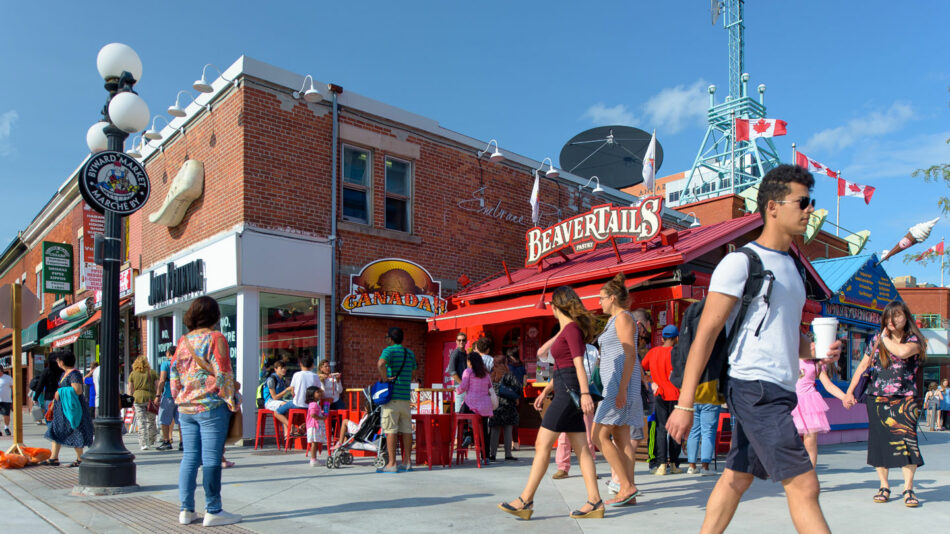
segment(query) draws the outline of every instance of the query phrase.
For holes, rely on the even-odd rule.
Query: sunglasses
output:
[[[788,200],[774,201],[778,204],[794,203],[798,202],[799,209],[803,211],[808,209],[809,205],[813,208],[815,207],[816,203],[815,199],[813,199],[807,196],[804,196],[797,200]]]

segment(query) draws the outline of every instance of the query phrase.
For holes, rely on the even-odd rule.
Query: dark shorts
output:
[[[12,408],[12,403],[10,402],[0,402],[0,415],[6,416],[10,415]]]
[[[747,381],[730,378],[727,393],[727,402],[732,415],[733,430],[731,448],[726,461],[726,468],[739,472],[751,474],[762,479],[770,478],[774,481],[782,481],[810,471],[813,467],[792,419],[791,412],[797,404],[797,395],[767,381]]]

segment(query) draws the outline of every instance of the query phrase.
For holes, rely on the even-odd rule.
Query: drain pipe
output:
[[[336,308],[338,277],[337,250],[337,212],[338,146],[339,119],[338,110],[338,95],[343,92],[343,87],[333,84],[328,84],[328,90],[331,95],[332,111],[332,150],[331,163],[332,167],[331,176],[331,227],[329,239],[331,246],[331,290],[329,308],[329,317],[331,322],[330,331],[330,367],[333,372],[338,371],[339,365],[337,350],[337,331]]]

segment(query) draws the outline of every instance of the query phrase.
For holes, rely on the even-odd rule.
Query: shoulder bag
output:
[[[378,381],[371,386],[371,398],[373,403],[379,406],[389,403],[391,399],[395,384],[404,368],[407,357],[407,353],[403,347],[403,354],[402,363],[393,380]]]
[[[228,428],[225,440],[225,444],[238,444],[243,442],[243,416],[240,402],[238,402],[236,411],[231,412]],[[217,375],[209,361],[199,356],[198,355],[186,335],[182,338],[185,345],[193,357],[197,365],[207,372],[209,375],[217,377]],[[212,334],[212,342],[211,350],[214,350],[213,344],[215,341]],[[233,389],[237,392],[237,387]]]

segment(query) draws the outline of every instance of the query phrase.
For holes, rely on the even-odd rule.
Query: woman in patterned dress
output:
[[[890,468],[901,468],[905,487],[903,494],[905,506],[916,507],[920,504],[913,489],[915,471],[924,463],[918,446],[916,429],[920,410],[916,400],[917,387],[915,377],[926,356],[926,344],[906,305],[899,301],[891,301],[882,312],[882,331],[872,339],[864,356],[854,373],[845,402],[849,408],[856,403],[853,394],[859,377],[869,366],[873,366],[871,380],[867,387],[866,407],[868,412],[869,428],[867,463],[876,469],[880,482],[880,488],[873,498],[874,502],[888,502],[890,495],[888,472]]]
[[[184,317],[184,323],[190,332],[180,339],[170,370],[171,392],[179,409],[182,437],[185,444],[179,473],[180,523],[189,524],[197,519],[194,499],[198,466],[202,467],[202,480],[206,503],[203,526],[215,526],[235,523],[241,521],[241,516],[223,511],[221,500],[221,462],[231,414],[239,409],[228,345],[225,337],[214,329],[220,318],[220,310],[216,301],[211,297],[203,296],[194,300]]]
[[[640,421],[642,428],[643,410],[639,393],[641,372],[637,350],[637,333],[636,322],[628,311],[629,297],[623,274],[618,274],[600,289],[600,303],[603,311],[611,317],[599,339],[601,354],[600,365],[604,399],[598,407],[594,418],[593,439],[596,446],[602,451],[619,483],[620,487],[615,499],[609,500],[607,504],[615,506],[636,502],[637,489],[633,479],[634,468],[633,461],[624,452],[627,447],[637,448],[631,442],[631,421]]]
[[[57,351],[50,357],[64,371],[58,383],[58,388],[51,400],[54,404],[52,421],[48,425],[45,438],[51,440],[51,457],[42,463],[46,465],[58,466],[60,449],[63,445],[74,448],[77,459],[68,467],[76,467],[80,466],[83,448],[91,446],[93,441],[93,430],[92,419],[88,409],[88,403],[84,401],[82,373],[75,369],[75,355],[70,351]]]

